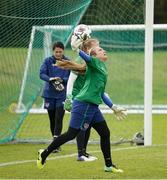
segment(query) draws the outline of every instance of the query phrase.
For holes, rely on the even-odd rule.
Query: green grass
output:
[[[0,177],[4,179],[38,179],[137,179],[158,179],[167,178],[166,166],[167,164],[167,146],[166,142],[167,136],[166,129],[167,131],[167,115],[153,115],[153,147],[136,147],[135,145],[125,144],[112,146],[112,154],[113,162],[126,171],[122,174],[104,173],[103,168],[104,164],[102,154],[99,145],[88,145],[88,152],[98,157],[98,160],[93,162],[86,162],[82,163],[76,161],[76,155],[77,149],[75,144],[67,144],[62,146],[62,152],[57,154],[53,154],[48,158],[54,158],[48,160],[45,168],[39,171],[36,167],[36,161],[38,149],[47,147],[47,144],[7,144],[0,145]],[[48,126],[48,119],[47,115],[29,115],[19,131],[19,136],[25,137],[29,135],[36,136],[49,137],[50,133]],[[121,122],[115,120],[112,115],[106,115],[105,116],[112,136],[116,133],[123,131],[124,135],[129,134],[133,134],[135,129],[143,125],[143,115],[129,115],[127,119]],[[17,163],[12,165],[1,166],[4,163],[19,161],[24,161],[27,160],[33,160],[21,164]],[[98,138],[97,134],[93,129],[91,133],[91,138],[94,139]],[[64,121],[64,131],[66,130],[68,123],[68,114]],[[58,156],[68,155],[72,155],[73,156],[64,158]]]
[[[33,160],[33,162],[25,163],[21,164],[17,164],[0,167],[0,178],[7,179],[71,179],[141,179],[158,179],[167,178],[166,166],[167,164],[167,146],[156,146],[144,148],[139,147],[135,148],[131,147],[127,149],[123,146],[117,147],[113,147],[112,156],[113,160],[120,168],[124,169],[124,174],[118,174],[106,173],[102,170],[104,165],[103,158],[99,146],[95,145],[89,146],[89,152],[98,157],[98,160],[94,162],[77,162],[75,154],[71,157],[48,160],[46,165],[43,170],[38,170],[36,166],[37,151],[39,148],[46,147],[46,145],[22,144],[18,144],[16,145],[1,145],[0,151],[1,153],[1,163],[8,162],[28,160]],[[58,154],[53,154],[49,157],[55,158],[59,156],[72,154],[76,153],[76,149],[75,145],[65,145],[62,152]]]

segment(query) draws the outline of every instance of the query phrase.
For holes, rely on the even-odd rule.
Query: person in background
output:
[[[66,87],[70,72],[69,70],[64,70],[58,67],[55,67],[54,64],[58,61],[62,59],[66,60],[64,61],[69,61],[69,57],[68,59],[64,54],[64,46],[62,42],[55,42],[52,49],[53,51],[53,55],[49,57],[46,58],[40,68],[40,79],[44,81],[45,81],[45,83],[43,91],[42,96],[44,99],[44,108],[47,109],[48,114],[50,122],[50,128],[53,139],[57,138],[61,133],[62,132],[63,122],[64,113],[65,113],[63,101],[64,102],[66,98]],[[59,146],[54,152],[58,152],[61,150]]]

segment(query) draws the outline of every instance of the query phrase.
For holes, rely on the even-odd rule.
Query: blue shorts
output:
[[[75,100],[73,102],[71,116],[70,123],[70,127],[77,129],[86,130],[89,126],[94,124],[95,123],[105,121],[105,120],[102,114],[97,105],[90,103],[83,102]]]
[[[64,98],[62,99],[63,98],[59,99],[49,98],[44,98],[44,108],[49,110],[53,110],[57,107],[60,107],[64,105],[63,102],[65,101]]]

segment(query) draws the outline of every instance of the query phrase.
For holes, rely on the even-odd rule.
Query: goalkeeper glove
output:
[[[63,83],[62,85],[63,81],[60,77],[51,77],[49,80],[49,82],[51,82],[53,86],[56,91],[63,91],[64,89],[64,87]]]
[[[66,99],[64,103],[64,109],[69,112],[71,112],[72,106],[72,95],[67,95]]]
[[[73,51],[77,51],[82,43],[84,41],[81,39],[77,37],[79,36],[73,35],[72,34],[71,41],[71,47]]]
[[[122,120],[126,118],[127,116],[127,111],[126,113],[127,110],[126,109],[121,107],[117,107],[116,105],[113,105],[111,108],[113,111],[117,119],[118,120]]]
[[[86,34],[87,33],[84,33],[80,34],[73,34],[71,38],[71,47],[73,51],[77,51],[82,43],[86,40],[90,38],[90,35]]]

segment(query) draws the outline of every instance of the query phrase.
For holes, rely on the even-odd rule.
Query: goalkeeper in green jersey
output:
[[[70,61],[68,62],[63,60],[56,63],[57,66],[68,70],[73,70],[75,71],[71,71],[67,85],[67,94],[66,99],[64,105],[65,110],[69,111],[70,113],[72,106],[72,102],[75,97],[80,91],[84,85],[85,81],[85,74],[86,66],[85,62],[82,58],[78,56],[76,60],[72,62]],[[78,134],[76,139],[77,141],[78,156],[77,159],[79,161],[93,161],[97,159],[97,158],[91,155],[86,152],[88,142],[90,135],[90,129],[89,127],[86,131],[82,131]],[[72,41],[74,42],[72,43],[76,43],[80,46],[81,45],[83,50],[88,53],[88,52],[92,47],[99,46],[99,41],[95,39],[90,39],[87,44],[79,40],[76,41],[80,41],[80,43]],[[73,44],[71,44],[72,46],[73,49]]]
[[[67,90],[66,99],[64,105],[64,109],[70,112],[72,107],[72,102],[75,97],[80,91],[84,85],[85,81],[85,71],[86,65],[84,61],[81,57],[78,56],[75,60],[74,62],[66,63],[66,61],[61,61],[57,62],[57,65],[60,67],[64,66],[63,65],[68,69],[72,70],[73,68],[71,67],[73,67],[78,71],[71,71],[67,85]],[[91,155],[86,152],[88,142],[90,135],[90,129],[89,127],[86,131],[82,131],[78,134],[76,139],[77,143],[78,154],[77,159],[79,161],[93,161],[97,159],[97,158]],[[88,52],[91,48],[95,46],[99,46],[99,41],[95,39],[92,39],[88,44],[84,44],[85,40],[90,38],[90,36],[91,30],[87,31],[90,33],[85,33],[84,34],[85,30],[81,36],[75,35],[75,32],[78,27],[77,26],[74,30],[74,33],[71,39],[71,46],[73,50],[75,50],[82,46],[84,51],[88,53]],[[85,45],[83,47],[82,44],[83,44]],[[82,24],[81,27],[83,26]]]
[[[65,110],[70,111],[71,111],[72,105],[72,100],[77,96],[84,85],[85,83],[85,73],[84,75],[85,67],[85,63],[82,59],[81,57],[76,57],[78,58],[74,61],[79,64],[81,68],[78,67],[79,72],[75,71],[71,71],[67,85],[67,94],[66,99],[64,105]],[[77,141],[78,156],[77,159],[79,161],[93,161],[97,159],[97,158],[91,155],[86,152],[88,142],[90,135],[90,128],[89,128],[85,131],[83,131],[81,130],[76,139]],[[88,41],[92,43],[83,46],[83,50],[88,53],[89,49],[93,48],[91,47],[99,46],[99,41],[95,39],[90,40],[92,41]]]
[[[71,113],[71,117],[69,127],[67,131],[56,139],[44,150],[39,150],[39,154],[37,162],[37,166],[41,169],[44,166],[46,159],[52,151],[61,145],[75,138],[81,130],[87,130],[91,126],[96,130],[100,137],[100,144],[104,159],[105,163],[104,170],[107,172],[122,173],[124,170],[119,169],[113,164],[111,156],[110,145],[110,132],[105,120],[99,108],[99,104],[101,104],[103,100],[114,112],[118,118],[118,119],[122,119],[126,117],[125,113],[125,109],[114,106],[112,102],[108,96],[104,92],[107,80],[107,69],[105,65],[105,61],[107,60],[107,56],[104,50],[98,46],[90,49],[89,55],[80,50],[79,54],[85,61],[87,66],[85,76],[85,83],[83,87],[79,93],[75,98],[73,102]]]
[[[68,62],[63,60],[58,62],[57,61],[57,66],[67,70],[74,70],[76,71],[71,71],[67,85],[67,95],[64,106],[65,110],[69,111],[70,113],[72,106],[72,102],[75,97],[80,91],[84,85],[85,81],[85,76],[84,74],[86,69],[85,62],[81,59],[83,58],[78,57],[75,61],[70,61]],[[77,160],[80,161],[92,161],[97,159],[97,158],[93,156],[88,154],[86,151],[87,146],[90,134],[90,129],[89,127],[86,131],[82,131],[78,134],[76,139],[77,141],[78,155]],[[73,34],[71,45],[73,50],[77,50],[79,47],[86,52],[89,53],[90,49],[94,47],[99,46],[99,41],[95,39],[89,39],[89,41],[84,41],[84,42],[80,39],[73,37],[74,36]]]

